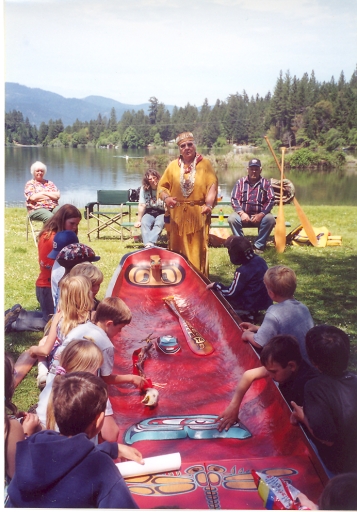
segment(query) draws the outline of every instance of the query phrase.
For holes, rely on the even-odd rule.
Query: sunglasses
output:
[[[193,143],[191,142],[188,143],[180,145],[180,148],[183,149],[187,147],[192,147],[193,145]]]

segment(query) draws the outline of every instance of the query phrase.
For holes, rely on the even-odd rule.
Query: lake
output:
[[[125,154],[132,158],[141,158],[149,154],[149,150],[135,150],[80,148],[7,147],[4,149],[5,156],[5,206],[24,206],[24,184],[31,178],[30,167],[38,159],[47,165],[47,178],[55,183],[61,192],[60,204],[70,203],[82,208],[86,203],[96,200],[96,190],[101,189],[122,189],[136,188],[141,185],[142,176],[146,169],[142,167],[128,168]],[[329,172],[313,171],[290,171],[285,173],[287,178],[293,182],[296,190],[296,196],[301,204],[310,205],[356,205],[357,177],[356,163],[347,165],[342,169]],[[241,176],[246,175],[243,166],[233,170],[223,171],[218,171],[218,176],[225,200],[229,200],[234,183]],[[263,175],[268,178],[272,177],[279,178],[279,171],[272,169],[263,170]],[[177,149],[173,148],[167,151],[177,154]]]

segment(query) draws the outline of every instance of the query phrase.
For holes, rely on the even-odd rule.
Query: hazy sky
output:
[[[223,101],[231,94],[245,90],[250,95],[272,93],[281,70],[301,78],[304,72],[314,71],[318,81],[329,81],[332,75],[338,80],[342,69],[348,81],[357,65],[357,0],[41,0],[5,0],[5,80],[32,87],[37,87],[69,97],[83,98],[89,95],[100,95],[125,103],[135,104],[146,103],[151,95],[168,105],[184,106],[188,102],[200,107],[207,96],[210,104],[214,104],[217,98]]]

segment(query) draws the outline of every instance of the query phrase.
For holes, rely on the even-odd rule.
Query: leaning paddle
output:
[[[279,209],[275,229],[275,243],[276,249],[278,253],[283,253],[285,249],[286,243],[286,231],[284,214],[283,199],[283,182],[284,176],[283,172],[284,168],[284,161],[285,147],[283,147],[282,150],[281,171],[280,188]]]
[[[298,216],[303,227],[312,245],[317,246],[318,242],[314,231],[308,219],[297,200],[294,196],[293,202],[297,212]],[[281,168],[277,158],[273,149],[267,136],[264,136],[270,150],[280,172],[281,172]]]

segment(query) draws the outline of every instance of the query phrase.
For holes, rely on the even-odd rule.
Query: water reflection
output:
[[[48,170],[46,177],[55,183],[61,191],[61,204],[70,203],[82,208],[87,202],[96,200],[96,191],[100,189],[124,189],[135,188],[141,185],[142,176],[145,170],[143,167],[128,167],[126,158],[118,158],[118,156],[141,157],[154,152],[150,150],[129,150],[78,148],[7,147],[5,151],[5,195],[6,205],[20,206],[24,204],[23,192],[25,183],[31,178],[30,167],[34,161],[39,160],[47,164]],[[286,176],[295,184],[296,194],[301,204],[322,205],[356,205],[357,175],[356,166],[346,165],[343,170],[329,172],[309,171],[292,171],[286,172]],[[245,174],[244,166],[237,168],[217,172],[225,200],[229,199],[231,191],[236,180]],[[278,172],[274,169],[263,169],[263,175],[268,178],[272,177],[279,178]],[[177,148],[172,148],[168,151],[173,155],[177,154]],[[157,155],[168,150],[154,150]]]

